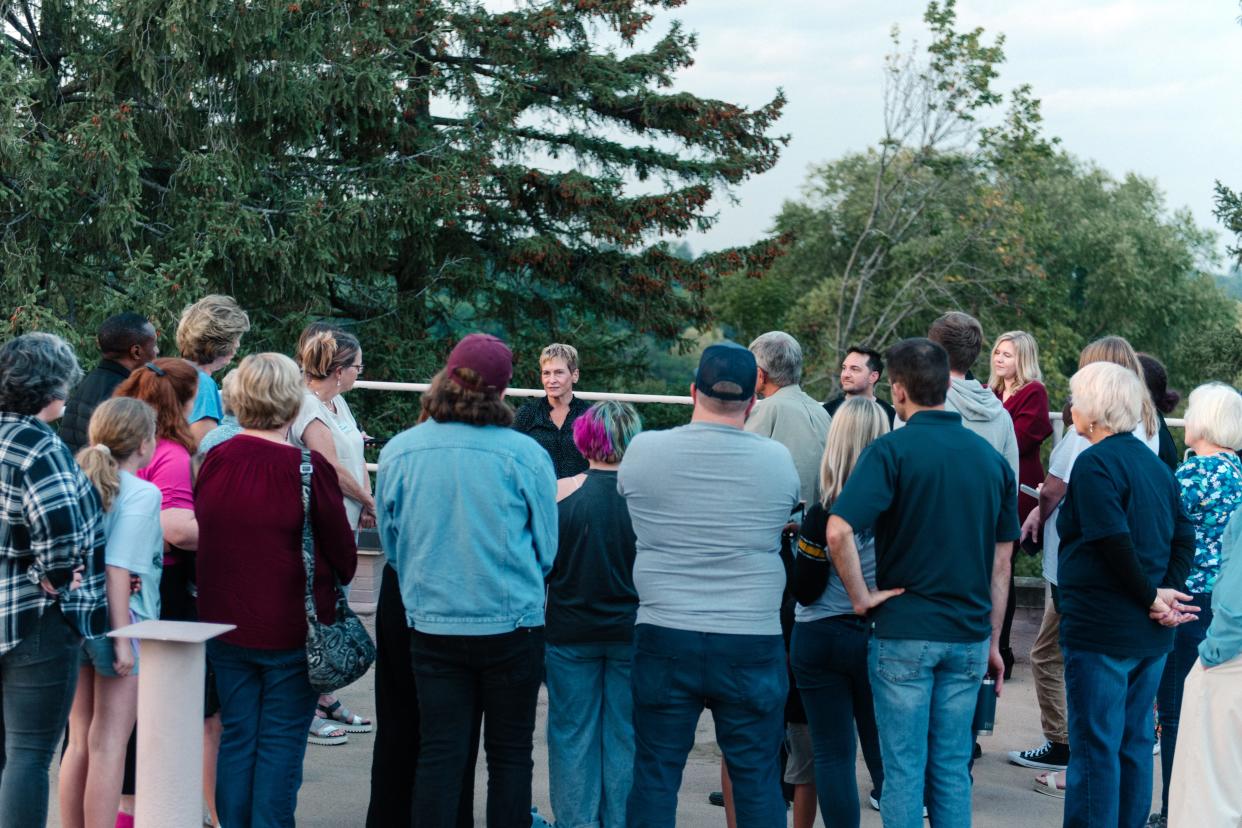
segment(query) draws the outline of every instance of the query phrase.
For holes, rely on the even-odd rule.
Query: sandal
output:
[[[328,705],[319,704],[318,709],[324,718],[337,723],[349,733],[370,733],[373,729],[373,723],[368,719],[362,718],[343,706],[339,699]]]
[[[345,744],[348,740],[345,728],[332,721],[315,715],[309,727],[308,741],[313,744],[331,746]]]
[[[1033,789],[1037,792],[1049,796],[1057,798],[1064,798],[1066,794],[1065,787],[1057,785],[1059,777],[1063,783],[1065,780],[1064,772],[1050,771],[1046,774],[1038,776],[1034,779]]]

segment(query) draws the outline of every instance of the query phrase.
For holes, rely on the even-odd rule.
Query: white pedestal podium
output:
[[[135,828],[199,828],[202,824],[202,755],[206,641],[233,629],[234,625],[165,621],[145,621],[110,632],[108,636],[134,638],[140,642]]]

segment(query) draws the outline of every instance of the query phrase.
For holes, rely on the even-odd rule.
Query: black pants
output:
[[[456,828],[463,776],[468,764],[476,709],[482,709],[485,725],[483,733],[488,773],[487,825],[491,828],[525,828],[530,825],[533,738],[538,694],[543,675],[544,633],[542,626],[489,636],[439,636],[410,631],[410,646],[419,701],[421,735],[415,793],[415,825],[419,828]]]
[[[379,724],[375,731],[370,800],[366,822],[366,828],[406,828],[413,825],[413,804],[420,737],[418,698],[410,654],[410,635],[396,573],[391,566],[385,566],[375,620],[377,655],[375,671],[376,718]],[[463,773],[456,828],[473,828],[473,785],[480,733],[481,711],[475,710],[468,760]]]

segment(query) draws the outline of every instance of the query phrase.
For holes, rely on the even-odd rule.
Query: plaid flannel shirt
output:
[[[98,637],[107,631],[102,510],[98,495],[58,436],[44,423],[30,416],[0,411],[0,656],[17,646],[35,626],[45,610],[57,600],[68,622],[84,637]],[[83,567],[81,587],[70,591],[73,569]],[[48,595],[38,583],[45,577],[58,590],[58,596]]]

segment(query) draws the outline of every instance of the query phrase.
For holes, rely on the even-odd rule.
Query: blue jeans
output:
[[[971,727],[981,682],[987,671],[989,640],[967,643],[873,638],[869,647],[868,665],[885,774],[881,811],[885,828],[922,828],[924,800],[933,826],[940,828],[967,828],[971,823],[971,786],[970,765],[974,739]],[[923,797],[925,776],[936,783]]]
[[[1198,646],[1204,639],[1212,621],[1211,598],[1210,594],[1193,594],[1191,604],[1200,607],[1199,619],[1179,626],[1175,630],[1174,648],[1167,658],[1157,691],[1157,701],[1160,730],[1162,782],[1161,813],[1167,816],[1169,791],[1176,748],[1181,705],[1185,680],[1198,658]]]
[[[696,726],[704,707],[712,711],[717,738],[732,780],[738,825],[748,828],[770,828],[787,824],[779,771],[779,756],[784,734],[784,709],[788,688],[786,660],[782,635],[741,635],[695,632],[641,624],[636,626],[632,672],[635,742],[633,782],[628,804],[628,825],[632,828],[673,828],[676,820],[677,795],[687,757],[694,743]]]
[[[305,650],[264,650],[235,646],[214,639],[207,644],[220,700],[223,729],[217,763],[216,799],[220,822],[233,828],[285,828],[293,825],[306,745],[306,723],[314,713],[318,697],[308,680]]]
[[[634,755],[634,734],[632,720],[631,659],[633,647],[630,643],[611,642],[590,644],[546,645],[545,659],[548,694],[547,735],[551,804],[558,828],[624,828]]]
[[[48,805],[48,774],[51,761],[61,740],[76,687],[80,644],[82,640],[66,621],[58,605],[53,604],[45,610],[36,627],[14,648],[0,657],[0,825],[40,828],[46,824]]]
[[[1151,800],[1154,730],[1151,711],[1166,656],[1136,657],[1116,657],[1063,645],[1070,743],[1074,754],[1068,769],[1063,827],[1072,828],[1140,828],[1147,820]]]
[[[867,675],[868,623],[852,614],[793,624],[790,660],[807,716],[814,752],[816,791],[823,823],[846,828],[859,825],[860,810],[855,768],[856,743],[861,742],[864,758],[875,788],[882,793],[884,780],[871,686]]]

